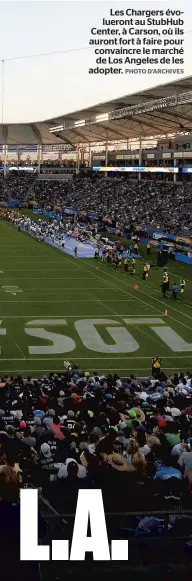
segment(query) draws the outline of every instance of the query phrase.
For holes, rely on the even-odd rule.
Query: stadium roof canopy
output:
[[[43,144],[47,145],[65,143],[76,145],[82,143],[93,143],[106,141],[123,140],[186,132],[192,132],[192,76],[135,93],[82,110],[40,122],[17,124],[10,124],[0,125],[0,142],[8,144]]]

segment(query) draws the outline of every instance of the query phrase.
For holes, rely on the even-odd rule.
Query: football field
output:
[[[186,288],[183,300],[173,301],[170,294],[168,299],[163,299],[161,291],[162,269],[151,268],[148,281],[142,281],[142,260],[136,261],[136,273],[134,277],[95,259],[76,259],[46,244],[41,243],[26,233],[20,232],[5,221],[0,221],[0,374],[20,374],[35,377],[54,371],[64,370],[64,360],[76,363],[84,370],[102,372],[118,372],[124,375],[135,373],[139,375],[151,374],[151,357],[157,354],[162,357],[162,368],[168,373],[181,370],[192,370],[192,267],[173,262],[169,262],[170,286],[184,276],[186,282]],[[137,282],[140,287],[138,291],[133,287]],[[168,317],[163,313],[168,309]]]

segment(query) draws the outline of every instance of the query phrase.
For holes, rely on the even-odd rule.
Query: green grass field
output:
[[[136,275],[132,277],[99,261],[99,270],[96,270],[97,262],[93,259],[76,259],[25,234],[16,230],[8,223],[0,221],[0,374],[9,373],[36,376],[53,371],[61,371],[64,367],[64,360],[75,362],[84,370],[103,372],[117,371],[125,375],[132,372],[142,376],[151,373],[151,357],[158,353],[162,358],[164,370],[169,373],[175,370],[192,370],[192,268],[178,263],[170,262],[169,267],[171,285],[182,277],[186,278],[186,289],[183,301],[174,302],[170,297],[165,301],[162,297],[161,289],[162,269],[151,268],[148,281],[142,281],[142,261],[136,262]],[[141,285],[139,292],[134,289],[134,283]],[[168,308],[168,317],[164,316],[164,308]]]

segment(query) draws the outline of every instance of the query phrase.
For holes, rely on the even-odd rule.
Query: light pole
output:
[[[7,151],[7,146],[5,138],[4,123],[4,79],[5,65],[5,61],[3,60],[0,62],[2,63],[1,80],[1,90],[2,94],[1,113],[2,132],[2,148],[4,145],[4,178],[6,174],[6,169]]]

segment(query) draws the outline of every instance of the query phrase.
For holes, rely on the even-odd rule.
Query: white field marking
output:
[[[154,297],[151,297],[150,295],[146,295],[153,299],[165,305],[163,306],[168,309],[170,308],[178,313],[178,314],[183,315],[191,320],[192,320],[192,317],[179,310],[175,309],[172,305],[166,302],[161,301],[161,300]],[[170,317],[172,316],[168,315],[169,319],[175,320],[174,321],[179,323],[187,328],[191,330],[191,327],[186,326],[185,324],[180,321],[179,321],[174,317]],[[152,286],[147,284],[147,286],[153,290],[157,290]],[[144,295],[148,294],[143,291],[141,291]],[[143,281],[140,282],[143,284]]]
[[[181,278],[179,275],[175,274],[175,272],[169,270],[169,273],[177,278],[181,279],[179,278]],[[185,280],[191,284],[192,284],[192,280],[185,278]],[[183,269],[185,267],[181,267],[181,266],[179,267]]]
[[[155,287],[147,281],[147,287],[150,288],[156,292],[160,293],[159,289]],[[169,301],[168,303],[167,302],[162,304],[165,304],[169,309],[169,306],[174,310],[175,310],[180,313],[183,314],[185,314],[181,311],[179,311],[170,305],[169,305]],[[141,284],[145,284],[143,280],[139,282],[141,282]],[[187,316],[190,318],[192,318],[189,315]],[[154,296],[155,300],[157,300],[159,299],[156,299]],[[168,300],[168,301],[170,300],[170,296]],[[179,301],[178,304],[180,304]]]
[[[85,276],[80,278],[78,277],[68,277],[62,276],[64,277],[54,277],[54,281],[59,280],[59,281],[64,280],[62,281],[69,280],[75,280],[76,282],[80,280],[82,280],[86,281],[86,280]],[[39,282],[41,280],[45,280],[50,281],[50,277],[42,277],[38,278]],[[7,276],[6,275],[5,280],[11,280],[14,278],[11,276]],[[24,280],[26,283],[26,277],[19,277],[19,281]],[[27,280],[33,280],[34,282],[34,276],[32,277],[27,277]],[[89,276],[89,280],[95,280],[94,276],[92,278],[90,277]],[[108,284],[111,284],[107,280]],[[18,279],[18,277],[15,278]]]
[[[149,295],[143,291],[140,291],[141,293],[163,305],[165,307],[168,305],[161,300],[156,298]],[[169,318],[183,326],[191,331],[191,327],[190,327],[186,325],[182,322],[169,315]],[[180,314],[192,320],[192,317],[186,314],[181,311],[179,311],[170,305],[168,307]],[[144,301],[137,296],[137,301],[141,303],[150,307],[150,304],[145,301]],[[110,274],[105,271],[104,271],[107,276],[109,276],[115,280],[117,280],[117,278]],[[133,287],[122,280],[121,279],[121,283],[124,284],[130,288],[132,288]],[[118,287],[118,286],[111,283],[112,286],[117,289],[121,290],[121,287]],[[93,272],[86,269],[82,266],[78,264],[76,265],[79,266],[79,267],[92,273]],[[134,295],[132,294],[127,291],[126,290],[127,295],[132,296]],[[96,276],[102,280],[104,279],[98,275],[94,275]],[[154,310],[159,310],[155,307],[153,307]],[[104,278],[105,282],[109,282],[105,279]],[[140,282],[138,283],[141,284],[140,280],[136,282]]]
[[[167,305],[164,301],[151,296],[146,293],[142,290],[140,292],[153,300],[154,300],[160,303],[165,307],[171,308],[171,309],[184,316],[192,320],[192,317],[191,317],[185,313],[174,308],[171,304]],[[81,265],[82,264],[76,263],[76,266],[83,269],[84,270],[93,274],[92,271],[90,271]],[[105,270],[104,273],[105,274],[111,278],[112,278],[117,281],[117,278],[109,273]],[[132,289],[133,287],[124,280],[121,279],[121,284],[123,284],[127,286]],[[186,325],[180,321],[176,321],[178,320],[173,317],[168,316],[174,320],[184,326]],[[102,278],[98,273],[97,275],[93,275],[97,278],[100,278],[106,282],[107,282],[107,280]],[[150,307],[149,303],[146,303],[140,299],[137,295],[137,300],[143,303],[148,305]],[[134,279],[133,282],[135,281],[139,284],[143,284],[143,281]],[[118,286],[113,284],[112,286],[113,286],[120,290],[120,286],[119,288]],[[90,264],[90,268],[94,268],[92,264]],[[155,287],[150,287],[154,290],[157,290],[153,288]],[[127,292],[127,294],[131,294],[129,293]],[[65,259],[67,260],[66,256]],[[156,310],[155,306],[154,309]]]
[[[157,301],[165,306],[165,303],[161,300],[151,296],[141,291],[142,293],[143,294],[152,299]],[[170,317],[169,318],[183,326],[191,330],[191,328],[186,325],[180,321],[179,321],[173,317],[168,316]],[[93,274],[92,271],[91,271],[84,267],[76,261],[75,266],[80,268],[92,274]],[[150,307],[149,303],[147,303],[141,299],[140,300],[137,296],[137,301],[138,301]],[[72,260],[68,258],[64,254],[63,258],[66,262],[70,262],[71,265]],[[105,271],[103,272],[105,272],[107,276],[109,276],[115,280],[117,280],[117,278],[110,274]],[[192,317],[191,317],[180,311],[179,312],[180,314],[191,319],[192,321]],[[121,283],[124,284],[130,288],[132,288],[132,286],[128,284],[124,281],[122,279]],[[102,280],[102,277],[97,274],[96,276],[94,273],[94,278],[98,278]],[[121,290],[118,286],[111,283],[111,286],[113,286],[118,289]],[[175,311],[178,312],[175,308],[170,305],[169,308],[170,308]],[[133,295],[127,292],[128,295],[133,296]],[[89,265],[93,268],[96,268],[91,265]],[[155,310],[159,310],[157,309],[154,307]],[[141,282],[140,280],[139,283]]]
[[[70,258],[65,255],[67,254],[61,251],[61,249],[57,248],[56,250],[60,252],[58,253],[62,252],[62,256],[63,261],[69,262],[70,264],[76,266],[74,267],[80,266],[78,267],[82,268],[84,267],[81,267],[79,263],[78,265],[77,262],[72,254]],[[55,248],[54,249],[56,248],[50,245],[47,245],[47,250],[51,248]],[[34,237],[30,237],[30,240],[36,241],[38,240]],[[11,242],[13,245],[13,243],[11,236],[9,240],[9,237],[7,240]],[[84,268],[84,269],[86,272],[90,272],[88,270]],[[96,277],[98,276],[94,275],[95,278],[98,278]],[[29,249],[31,245],[29,243]],[[26,233],[24,232],[23,232],[24,234]],[[40,248],[42,248],[41,245]],[[72,261],[75,260],[75,262]],[[7,243],[6,246],[7,248]],[[95,268],[94,266],[93,268]],[[16,232],[15,233],[16,235]],[[16,236],[15,237],[16,239]],[[10,246],[11,248],[11,245]]]
[[[72,351],[76,350],[76,345],[73,339],[68,336],[64,334],[56,334],[52,332],[48,331],[41,327],[35,328],[25,327],[24,332],[31,337],[39,338],[44,339],[51,341],[52,345],[48,346],[40,345],[32,345],[28,346],[28,351],[30,355],[50,355],[59,354],[63,355]],[[66,326],[67,324],[66,320],[65,322]]]
[[[141,293],[148,296],[150,298],[161,303],[165,308],[170,309],[170,308],[181,315],[182,315],[192,320],[192,317],[188,315],[182,311],[173,307],[169,302],[164,302],[164,301],[150,295],[149,295],[142,290],[141,289]],[[148,283],[148,280],[147,283],[147,288],[151,288],[153,290],[158,292],[158,289],[157,289]],[[138,284],[142,284],[143,286],[144,282],[142,280],[138,281],[137,279]],[[172,317],[169,316],[169,318],[171,318],[180,323],[180,324],[184,324],[182,322],[178,321]],[[128,285],[131,289],[130,285],[127,284],[127,287]],[[122,282],[125,284],[126,284],[123,280]],[[140,300],[139,298],[138,300]]]
[[[6,255],[6,252],[10,252],[12,255],[12,251],[18,249],[22,250],[21,254],[25,254],[30,252],[30,250],[31,246],[26,244],[25,243],[25,247],[22,245],[15,245],[14,243],[5,245],[4,246],[2,242],[3,250],[3,251]],[[48,250],[47,246],[40,246],[41,250],[41,254],[43,253],[42,251],[44,251],[45,256],[46,255]],[[38,248],[37,252],[32,255],[35,256],[38,252],[39,248]]]
[[[54,260],[49,260],[48,256],[46,259],[38,255],[40,254],[38,252],[35,259],[35,257],[32,257],[32,265],[34,265],[39,266],[39,262],[43,263],[43,265],[47,266],[55,264],[63,265],[63,260],[61,259],[59,260],[57,259],[53,261]],[[27,256],[25,260],[22,259],[21,255],[16,254],[16,255],[9,258],[6,258],[3,253],[2,256],[2,262],[4,261],[5,263],[10,262],[12,262],[16,258],[19,260],[17,261],[22,260],[22,264],[24,263],[30,267],[31,261],[31,257],[29,252],[28,258]],[[72,269],[76,268],[75,267],[75,266],[72,262]],[[16,270],[16,269],[17,268],[13,269]]]
[[[0,315],[1,319],[5,318],[5,319],[9,318],[8,319],[20,318],[29,319],[35,318],[38,316],[36,315]],[[67,315],[69,314],[63,315],[62,313],[62,317],[68,318],[72,318],[76,320],[76,319],[81,318],[97,318],[98,316],[98,312],[97,314],[91,315]],[[119,315],[113,315],[113,317],[129,317],[131,316],[126,314],[123,314]],[[41,315],[41,317],[50,318],[56,318],[56,315],[51,316],[47,315]],[[108,318],[109,314],[103,315],[102,313],[102,318]],[[131,315],[134,317],[140,317],[143,315]],[[156,313],[153,315],[153,312],[150,316],[156,316]],[[164,316],[161,314],[160,312],[160,316]]]
[[[13,247],[13,239],[12,237],[8,238],[7,237],[6,235],[6,242],[7,242],[5,245],[2,240],[2,244],[6,250],[8,248],[12,249]],[[23,248],[23,244],[17,243],[19,244],[14,244],[14,248]],[[28,243],[30,239],[29,238],[27,239],[26,240],[26,247],[31,246],[27,244],[27,241]],[[14,237],[15,239],[17,238],[15,237]],[[9,243],[10,241],[10,244],[7,244]]]
[[[41,374],[44,370],[46,373],[61,373],[65,371],[64,368],[56,369],[50,369],[50,370],[46,368],[32,369],[17,369],[9,370],[13,373],[27,373],[25,374],[37,372]],[[114,368],[107,368],[104,366],[101,368],[97,368],[98,373],[99,371],[103,372],[103,370],[108,371],[114,371],[119,373],[124,371],[127,373],[131,371],[132,371],[133,367],[125,368],[118,368],[120,369]],[[182,367],[176,368],[175,365],[173,370],[173,367],[169,368],[164,368],[165,371],[186,371],[186,367]],[[144,368],[137,368],[137,371],[142,371],[146,372],[148,376],[150,375],[149,371],[150,367],[146,367]],[[138,377],[138,373],[134,374]]]
[[[39,261],[39,253],[38,253],[35,255],[31,256],[29,252],[28,254],[28,259],[26,255],[26,260],[22,260],[23,263],[27,263],[28,265],[31,263],[31,259],[33,259],[33,262],[37,264],[37,261]],[[17,253],[9,258],[7,257],[6,259],[5,254],[4,251],[1,260],[7,262],[11,261],[15,258],[20,259],[22,259],[22,255],[18,255],[18,253]],[[47,265],[52,264],[60,264],[63,262],[61,258],[59,256],[59,260],[51,261],[50,261],[47,256]],[[46,264],[46,260],[42,257],[43,262]],[[73,264],[72,266],[74,266]]]
[[[26,358],[22,350],[19,346],[15,339],[14,338],[10,333],[9,331],[9,336],[13,341],[20,352],[21,353],[23,357],[23,358],[21,359],[26,360]]]
[[[13,294],[11,295],[16,296],[17,293],[22,293],[23,291],[16,286],[2,286],[2,290],[6,293]],[[0,301],[3,302],[7,302],[5,301]]]
[[[66,320],[62,318],[62,319],[57,318],[55,317],[56,318],[46,319],[47,318],[41,319],[35,319],[26,323],[26,326],[34,326],[32,325],[39,326],[45,325],[52,326],[56,325],[59,326],[61,325],[66,326]]]
[[[173,353],[173,350],[164,343],[162,339],[162,341],[157,340],[157,337],[156,339],[148,332],[142,328],[137,326],[137,324],[132,322],[132,326],[139,331],[139,333],[144,335],[153,342],[165,349],[167,350],[165,351],[172,351]],[[139,322],[138,323],[139,325]],[[151,327],[150,328],[151,330]]]
[[[52,292],[61,292],[65,291],[67,293],[69,290],[74,292],[75,293],[76,293],[93,290],[98,291],[96,292],[101,291],[110,290],[111,294],[113,292],[117,292],[119,297],[119,290],[114,288],[114,289],[109,286],[103,287],[95,287],[97,286],[91,287],[82,287],[74,288],[74,286],[70,287],[65,287],[67,286],[61,287],[56,286],[58,287],[49,288],[48,290],[47,286],[39,289],[35,288],[22,288],[22,291],[33,293],[31,292],[42,292],[46,294],[52,294]],[[124,289],[120,292],[125,294],[126,296],[126,292]]]
[[[14,304],[19,303],[19,304],[28,303],[32,304],[46,303],[50,303],[53,301],[49,300],[24,300],[20,299],[22,300],[16,300],[14,301],[10,300],[4,301],[6,300],[1,300],[1,303],[5,303],[9,304],[14,303]],[[55,300],[54,299],[54,304],[61,303],[69,303],[74,304],[72,303],[91,302],[98,302],[101,304],[100,300],[94,299],[86,299],[88,298],[82,299],[78,299],[76,298],[72,301],[70,297],[69,299]],[[118,299],[118,302],[136,302],[136,300],[134,297],[131,299]],[[105,302],[115,302],[115,299],[104,299]],[[15,292],[11,291],[5,291],[15,295],[16,295],[16,292],[19,292],[21,291],[15,291]],[[108,308],[107,306],[103,304],[104,308]],[[118,316],[121,317],[121,315]]]
[[[183,316],[184,316],[192,320],[192,317],[179,310],[176,309],[170,304],[165,303],[164,301],[150,295],[141,290],[140,292],[153,300],[154,300],[162,304],[164,307],[165,308],[171,309]],[[170,317],[170,314],[168,318],[172,319],[177,322],[184,326],[187,326],[180,321],[179,321],[173,317]],[[126,282],[122,280],[121,282],[130,288],[132,288],[131,285]],[[140,300],[137,294],[137,300],[141,302],[150,306],[150,305],[141,299]],[[139,285],[144,284],[143,281],[139,280],[136,281]],[[118,279],[109,273],[108,276],[111,276],[109,277],[116,280]],[[152,290],[157,290],[153,288],[155,287],[149,287],[151,286],[147,284],[148,287],[152,288]],[[191,331],[191,327],[186,327],[189,328]],[[157,309],[154,306],[155,310]],[[117,287],[115,288],[119,288],[121,287]],[[105,272],[107,275],[106,271]]]
[[[152,327],[152,330],[154,330],[156,334],[161,340],[166,342],[170,347],[170,349],[174,352],[192,352],[192,341],[191,343],[187,342],[178,335],[174,330],[167,326],[163,328],[164,327],[157,326],[159,327]]]
[[[32,272],[37,273],[42,271],[47,272],[54,273],[54,271],[53,267],[49,268],[50,267],[42,267],[36,268],[32,266],[30,268],[14,269],[10,268],[10,272],[16,273],[23,272],[21,273],[28,272]],[[75,268],[72,268],[71,271],[75,271]],[[6,272],[9,272],[8,268],[7,270],[6,268]],[[55,263],[56,262],[52,263],[55,264]],[[57,269],[58,271],[58,266]]]
[[[47,244],[48,248],[45,248],[45,246],[41,247],[40,245],[41,251],[45,252],[49,250],[49,247],[54,249],[56,248],[49,245],[48,246]],[[70,262],[71,263],[72,261],[68,258],[64,252],[62,252],[61,260],[62,259],[64,259]],[[12,238],[11,238],[7,240],[11,242],[10,246],[6,244],[5,249],[10,248],[12,249],[13,245]],[[174,274],[177,278],[180,278],[180,276],[175,274],[175,273],[174,272],[169,270],[170,274]],[[21,245],[15,246],[14,244],[14,249],[17,248],[23,248],[23,246]],[[190,283],[192,284],[192,281],[186,278],[185,280]],[[57,250],[60,252],[61,252],[61,250],[58,246],[56,249]],[[31,237],[30,240],[36,240],[36,238]],[[31,245],[29,243],[29,253],[30,251],[30,247]],[[184,268],[184,266],[180,266],[180,268]],[[78,264],[76,264],[76,266],[81,266]],[[24,231],[23,233],[25,233]],[[34,256],[36,256],[35,254]]]
[[[185,314],[182,311],[175,309],[169,305],[169,301],[172,300],[171,296],[168,296],[168,302],[167,302],[164,303],[165,307],[169,308],[169,306],[175,310],[177,310],[178,313],[183,314]],[[154,287],[147,282],[147,287],[151,289],[160,296],[160,292],[159,289]],[[179,298],[177,301],[178,306],[180,304],[184,306],[190,306],[184,302]],[[157,300],[159,299],[155,299],[155,297],[154,296],[154,300]],[[185,316],[189,316],[190,317],[189,315],[185,315]],[[143,281],[140,282],[143,283]],[[192,308],[192,307],[188,307],[190,308]],[[141,292],[143,292],[142,290]],[[169,292],[171,292],[170,290]],[[166,299],[164,300],[166,301]],[[183,295],[182,296],[183,298]]]
[[[112,354],[123,354],[132,353],[139,350],[139,344],[135,339],[130,333],[125,326],[119,326],[119,322],[113,320],[115,319],[87,319],[79,320],[74,322],[74,326],[84,346],[89,350],[93,351],[97,353]],[[109,334],[113,341],[113,343],[107,344],[103,340],[101,336],[96,327],[98,325],[104,325]]]
[[[149,339],[151,340],[159,346],[163,347],[164,348],[168,351],[172,350],[162,341],[164,340],[159,341],[159,337],[158,339],[153,337],[153,333],[151,337],[151,335],[150,332],[144,331],[142,328],[138,327],[136,323],[132,323],[133,327],[139,331],[139,333],[144,335]],[[109,307],[107,307],[109,311],[115,315],[117,315],[116,311],[115,311]],[[104,303],[98,299],[95,300],[101,305],[105,307]],[[122,316],[123,315],[119,315],[120,318],[123,322],[123,326],[125,323],[125,322]],[[87,292],[88,296],[92,296],[92,295],[88,293]],[[126,301],[130,301],[130,299],[126,299]],[[130,296],[133,296],[129,292]]]
[[[86,268],[80,264],[76,260],[75,265],[76,267],[81,269],[91,274],[96,278],[100,278],[98,279],[103,280],[102,276],[94,274],[94,276],[92,271]],[[165,306],[165,303],[161,300],[151,296],[141,291],[142,293],[153,300],[154,300]],[[191,328],[174,318],[175,317],[168,317],[183,326],[191,330]],[[112,275],[105,270],[104,273],[111,278],[112,278],[117,281],[117,278]],[[150,307],[150,306],[152,306],[141,299],[139,299],[137,295],[137,301],[138,301]],[[179,311],[180,314],[192,320],[192,317],[180,311]],[[125,281],[121,280],[121,284],[123,284],[127,286],[132,289],[131,285],[126,283]],[[118,286],[111,283],[111,287],[112,286],[120,290],[122,289]],[[71,263],[71,260],[65,256],[64,255],[64,260]],[[178,312],[175,308],[170,305],[168,307],[177,312]],[[127,290],[126,292],[129,296],[133,296],[134,295],[130,293],[129,294]],[[90,265],[91,268],[95,268],[91,263]],[[153,306],[154,310],[159,310],[154,307]],[[105,279],[104,278],[105,282],[109,282]],[[139,284],[141,284],[141,282],[139,279]]]
[[[5,253],[3,253],[1,259],[1,264],[6,264],[9,262],[13,262],[13,260],[17,259],[18,261],[21,260],[23,265],[24,264],[28,264],[28,267],[31,263],[37,265],[40,260],[44,264],[48,266],[50,264],[57,264],[61,265],[62,264],[62,260],[49,261],[48,257],[39,256],[38,252],[36,256],[31,256],[29,252],[28,255],[25,255],[25,260],[23,259],[23,255],[16,253],[16,254],[9,257],[6,257]],[[73,264],[72,267],[74,266]]]
[[[92,290],[100,291],[107,290],[114,291],[115,293],[115,289],[111,289],[111,287],[102,287],[98,288],[94,287],[83,287],[76,289],[75,290],[73,285],[73,287],[68,287],[64,286],[66,287],[56,287],[47,289],[47,287],[39,289],[35,288],[22,288],[22,291],[29,292],[43,292],[46,294],[48,294],[56,291],[61,292],[65,291],[67,293],[70,289],[70,291],[74,291],[74,293],[78,293],[82,291],[82,292]],[[121,292],[125,292],[124,290]]]
[[[6,336],[7,334],[7,332],[5,328],[2,328],[0,327],[0,336]],[[4,321],[0,320],[0,325],[1,327],[1,323]],[[0,355],[1,353],[1,346],[0,348]]]
[[[165,321],[160,318],[155,318],[149,317],[151,318],[143,317],[142,318],[138,318],[137,321],[138,324],[165,324]],[[128,324],[134,324],[134,323],[131,318],[126,318],[126,319],[125,323]],[[133,315],[132,316],[133,318]]]
[[[150,356],[136,356],[118,357],[114,356],[108,357],[95,357],[89,356],[91,357],[70,357],[71,360],[78,361],[76,360],[83,361],[107,361],[105,360],[112,361],[121,360],[125,361],[140,360],[150,360]],[[63,361],[63,357],[64,356],[55,358],[56,357],[51,357],[47,355],[47,357],[35,357],[25,358],[26,361]],[[191,359],[191,356],[169,356],[171,357],[166,356],[162,358],[166,360],[181,359]],[[1,358],[0,356],[0,361],[23,361],[23,358],[14,358],[16,357],[8,358]]]

